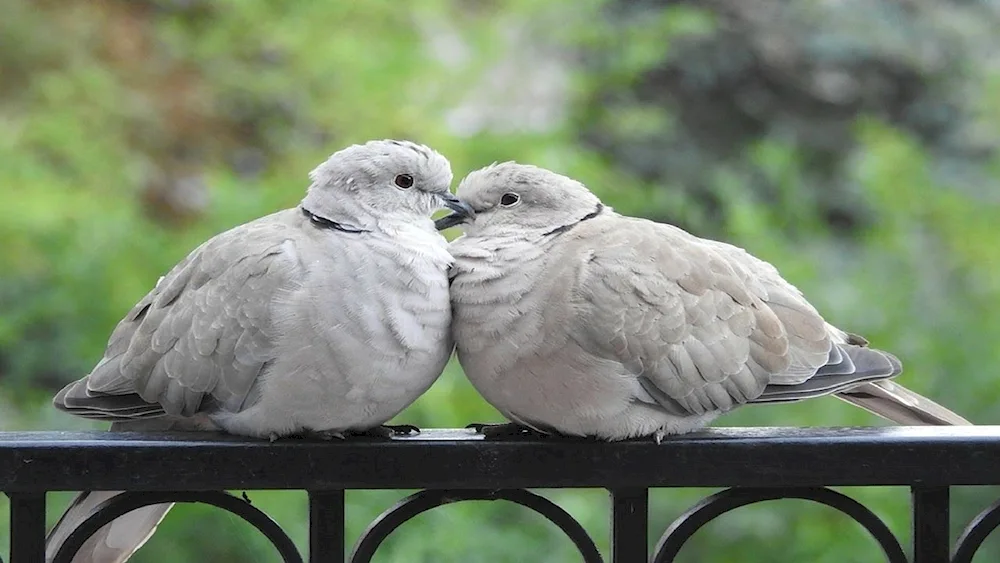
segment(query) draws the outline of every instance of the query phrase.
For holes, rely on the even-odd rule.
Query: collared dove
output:
[[[475,209],[475,215],[445,217],[437,221],[439,230],[462,223],[465,234],[448,246],[454,258],[451,287],[453,330],[458,357],[470,381],[484,398],[515,424],[486,427],[487,434],[504,434],[522,427],[536,431],[614,440],[652,435],[656,440],[701,428],[719,415],[743,404],[792,401],[831,394],[901,424],[971,424],[960,416],[888,380],[901,372],[901,363],[893,355],[868,347],[865,340],[828,324],[795,287],[783,279],[774,267],[729,244],[698,238],[676,227],[616,214],[579,182],[538,167],[506,163],[475,171],[462,181],[456,194]]]
[[[244,224],[209,239],[180,262],[129,312],[112,333],[105,355],[89,375],[63,388],[54,399],[55,407],[85,418],[112,421],[112,430],[182,429],[187,430],[221,430],[235,434],[273,439],[294,434],[333,436],[370,431],[384,435],[391,428],[382,426],[429,388],[443,370],[452,350],[447,272],[452,261],[443,238],[435,229],[429,215],[444,206],[460,214],[472,211],[448,191],[453,177],[448,160],[430,148],[409,142],[387,140],[351,146],[334,154],[310,174],[312,183],[300,205]],[[73,560],[77,563],[118,563],[126,560],[153,532],[171,505],[146,507],[117,519],[93,536]],[[52,559],[68,534],[100,504],[118,492],[83,492],[73,503],[47,539],[47,561]]]

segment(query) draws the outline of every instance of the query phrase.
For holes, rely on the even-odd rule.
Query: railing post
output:
[[[10,500],[10,563],[31,563],[44,561],[45,555],[45,493],[6,493]]]
[[[911,488],[912,510],[912,529],[913,563],[945,563],[949,561],[950,553],[950,504],[948,487],[925,487],[915,486]]]
[[[309,505],[310,541],[308,558],[310,563],[343,563],[345,559],[345,492],[341,490],[312,491],[308,491]]]
[[[611,563],[648,563],[648,489],[644,488],[611,489],[612,516],[611,529]]]

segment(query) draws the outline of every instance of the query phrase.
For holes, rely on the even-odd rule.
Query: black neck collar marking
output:
[[[569,230],[578,224],[584,221],[597,217],[602,212],[604,208],[603,204],[598,203],[596,209],[576,222],[558,227],[550,231],[545,233],[545,236],[560,234]]]
[[[349,233],[363,233],[368,231],[361,229],[355,229],[317,215],[302,207],[302,212],[310,221],[312,225],[319,229],[334,230]]]

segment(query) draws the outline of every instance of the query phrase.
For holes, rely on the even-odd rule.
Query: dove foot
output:
[[[285,436],[287,438],[295,439],[332,440],[341,440],[345,439],[345,432],[328,430],[324,431],[308,430],[303,430],[299,432]],[[276,437],[272,434],[271,439],[272,442],[281,437]]]
[[[529,437],[538,438],[548,436],[545,434],[537,431],[531,428],[514,423],[473,423],[466,426],[466,428],[473,429],[477,432],[482,434],[487,438],[495,438],[499,439],[508,438]]]
[[[397,436],[405,436],[416,435],[420,433],[419,427],[407,424],[400,425],[384,425],[361,431],[352,431],[348,432],[348,436],[371,437],[388,439]]]

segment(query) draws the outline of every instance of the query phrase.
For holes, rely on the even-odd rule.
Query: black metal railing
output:
[[[0,433],[0,485],[11,500],[11,563],[42,562],[44,550],[46,491],[123,490],[130,492],[112,498],[71,534],[56,559],[68,562],[77,548],[105,523],[136,508],[166,502],[200,502],[220,507],[245,519],[268,538],[286,562],[304,561],[292,541],[272,519],[243,499],[222,491],[233,489],[308,490],[310,531],[308,562],[369,562],[384,539],[404,522],[436,506],[467,500],[505,500],[530,508],[552,521],[573,541],[585,562],[601,562],[603,557],[584,528],[559,506],[527,488],[606,488],[611,494],[611,561],[618,563],[671,562],[694,532],[723,513],[754,503],[782,498],[805,499],[837,509],[863,526],[875,538],[889,563],[970,563],[983,540],[1000,524],[1000,501],[973,518],[953,546],[949,534],[949,495],[952,485],[1000,485],[1000,426],[946,428],[722,428],[669,439],[658,445],[649,440],[614,443],[558,438],[487,440],[470,430],[427,430],[416,436],[388,440],[362,439],[323,442],[288,439],[271,443],[218,435],[48,432]],[[883,521],[860,503],[829,486],[908,486],[912,493],[912,559]],[[349,557],[345,557],[345,489],[421,489],[386,511],[361,535]],[[660,487],[721,487],[725,489],[702,500],[675,520],[650,553],[648,541],[648,490]]]

